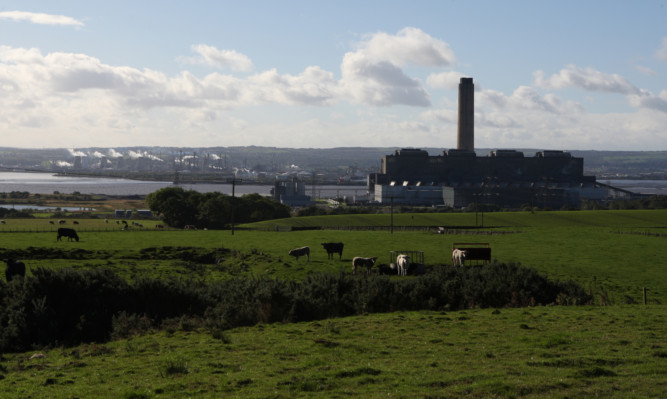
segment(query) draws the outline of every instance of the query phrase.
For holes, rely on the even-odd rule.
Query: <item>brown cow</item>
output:
[[[304,247],[303,247],[290,250],[289,253],[290,256],[294,256],[296,259],[297,262],[300,256],[307,256],[308,261],[309,263],[309,259],[310,249],[308,246]]]
[[[377,257],[372,257],[368,258],[362,257],[354,257],[352,261],[352,270],[353,274],[356,273],[356,269],[359,267],[366,267],[367,269],[367,274],[370,274],[371,270],[371,269],[374,265],[377,259]]]

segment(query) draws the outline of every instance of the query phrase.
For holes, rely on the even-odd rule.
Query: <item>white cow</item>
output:
[[[463,266],[464,264],[465,259],[467,255],[467,251],[458,249],[454,249],[452,253],[452,262],[454,266]]]
[[[407,275],[407,272],[409,267],[410,261],[410,257],[407,255],[401,254],[397,256],[397,261],[396,263],[398,267],[398,274],[399,276],[403,275],[403,276]]]

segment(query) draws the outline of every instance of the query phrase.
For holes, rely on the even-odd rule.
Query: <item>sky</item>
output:
[[[620,150],[644,151],[667,150],[667,1],[639,1],[475,1],[448,0],[226,1],[60,1],[2,0],[0,14],[0,146],[26,148],[73,148],[139,146],[192,147],[264,146],[298,148],[377,147],[456,149],[458,85],[461,77],[472,77],[475,85],[475,147],[491,149]]]

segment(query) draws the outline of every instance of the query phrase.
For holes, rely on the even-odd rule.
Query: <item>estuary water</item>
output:
[[[34,194],[52,194],[57,191],[62,194],[69,194],[76,192],[83,194],[126,195],[146,195],[162,188],[175,186],[170,182],[163,182],[110,178],[67,176],[58,176],[54,174],[46,173],[11,172],[0,172],[0,192],[8,193],[13,191],[26,192]],[[315,196],[315,198],[334,198],[346,196],[361,196],[366,194],[366,186],[358,186],[316,185],[315,187],[307,185],[306,195]],[[204,193],[209,192],[217,192],[232,195],[232,184],[178,184],[179,187]],[[255,193],[269,196],[273,185],[236,184],[234,188],[234,194],[239,195]]]
[[[146,195],[165,187],[173,186],[172,182],[163,182],[110,178],[66,176],[59,176],[48,173],[6,172],[0,172],[0,192],[20,191],[36,194],[52,194],[56,191],[63,194],[70,194],[74,192],[85,194],[126,195]],[[638,193],[667,195],[667,180],[601,180],[599,182]],[[366,194],[365,186],[312,185],[306,185],[306,194],[318,198],[332,198],[362,196]],[[204,193],[209,192],[219,192],[232,195],[232,184],[178,184],[186,190],[192,190]],[[235,189],[235,195],[239,195],[255,193],[262,195],[270,195],[271,185],[236,184]]]

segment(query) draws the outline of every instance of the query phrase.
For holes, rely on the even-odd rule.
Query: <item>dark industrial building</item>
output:
[[[478,157],[474,150],[474,86],[472,78],[461,78],[459,86],[458,134],[457,149],[444,150],[441,155],[431,156],[422,149],[402,149],[382,158],[381,172],[368,176],[368,188],[371,198],[380,203],[389,203],[415,205],[443,205],[455,207],[463,207],[473,204],[488,204],[506,208],[515,208],[527,205],[545,208],[559,209],[566,205],[576,206],[584,200],[601,200],[630,197],[633,193],[598,183],[594,176],[584,176],[583,158],[577,158],[564,151],[542,151],[526,157],[523,152],[512,150],[492,150],[488,156]]]

